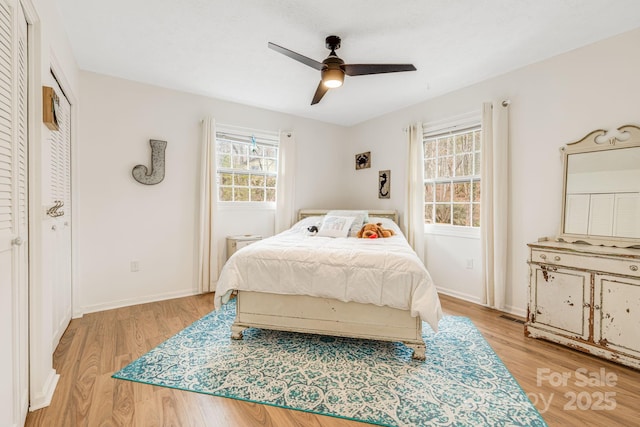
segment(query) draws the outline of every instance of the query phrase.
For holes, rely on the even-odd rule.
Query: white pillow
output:
[[[354,220],[351,226],[349,231],[348,236],[353,237],[357,237],[357,234],[365,223],[369,221],[368,215],[368,211],[364,210],[332,210],[327,213],[327,216],[345,216],[354,217]]]
[[[350,228],[355,218],[356,217],[350,216],[340,216],[326,215],[318,232],[317,236],[334,237],[347,237],[349,233]]]

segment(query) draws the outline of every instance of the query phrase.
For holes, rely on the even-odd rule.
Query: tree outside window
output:
[[[278,154],[278,139],[270,140],[229,132],[216,132],[218,195],[218,200],[222,202],[268,202],[272,203],[276,201],[277,166]]]
[[[424,148],[425,223],[472,227],[480,227],[481,131],[479,125],[472,128],[424,138],[423,142]]]

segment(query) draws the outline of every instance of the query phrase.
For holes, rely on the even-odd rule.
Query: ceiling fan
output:
[[[326,46],[331,52],[328,57],[321,62],[319,62],[295,52],[270,42],[268,43],[268,47],[291,58],[315,69],[321,71],[321,80],[312,99],[311,105],[317,104],[329,89],[340,87],[343,83],[345,74],[351,76],[410,71],[416,71],[415,65],[409,64],[345,64],[343,60],[337,56],[335,50],[339,49],[341,45],[341,40],[339,36],[332,35],[325,38]]]

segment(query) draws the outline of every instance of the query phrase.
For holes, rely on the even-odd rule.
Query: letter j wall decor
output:
[[[164,179],[165,173],[165,150],[167,145],[167,141],[155,140],[150,140],[151,150],[151,167],[150,171],[145,165],[138,165],[133,168],[132,173],[135,180],[146,185],[152,185],[160,183]]]

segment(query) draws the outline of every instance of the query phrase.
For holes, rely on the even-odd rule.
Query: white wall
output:
[[[345,130],[341,127],[233,103],[165,89],[82,71],[78,175],[79,239],[76,253],[79,269],[79,303],[75,314],[142,302],[196,293],[199,176],[201,133],[200,120],[211,115],[220,123],[272,131],[291,130],[295,132],[297,149],[295,193],[296,209],[339,206],[349,195],[342,190],[344,183],[343,171],[348,169],[349,161],[342,156]],[[253,211],[231,208],[218,213],[224,235],[253,233],[268,236],[273,234],[273,211]],[[131,170],[137,164],[149,164],[150,154],[149,139],[167,140],[165,180],[157,185],[143,185],[132,179]],[[130,272],[130,262],[139,261],[140,271]]]
[[[429,233],[425,237],[425,263],[439,291],[456,297],[480,304],[482,295],[481,290],[477,285],[481,280],[481,242],[478,233],[469,233],[465,236],[452,236],[447,234]]]
[[[407,125],[416,121],[436,121],[479,110],[482,101],[511,99],[510,197],[509,254],[507,310],[519,314],[525,313],[528,270],[526,243],[558,232],[562,183],[560,147],[597,128],[610,128],[637,121],[634,99],[638,99],[640,86],[632,83],[640,71],[640,58],[628,54],[640,43],[640,31],[636,30],[562,55],[347,129],[273,112],[90,73],[81,72],[82,102],[78,180],[81,235],[78,246],[80,313],[196,292],[195,269],[196,245],[199,119],[212,114],[221,123],[271,130],[295,130],[297,144],[296,207],[328,207],[396,209],[403,215]],[[428,236],[426,240],[427,265],[441,291],[479,301],[481,296],[480,243],[472,237]],[[148,162],[150,138],[167,139],[167,178],[158,186],[143,186],[130,178],[133,165]],[[273,234],[272,213],[229,210],[219,212],[226,234]],[[384,169],[391,169],[391,199],[377,199],[377,172]],[[354,170],[354,154],[365,151],[372,151],[371,169]],[[132,259],[140,262],[140,272],[129,272]],[[470,259],[474,268],[466,268]]]
[[[431,122],[478,110],[483,101],[510,99],[510,177],[509,188],[510,208],[507,310],[523,315],[526,308],[528,274],[526,244],[540,237],[556,235],[560,227],[562,182],[562,164],[559,149],[563,144],[580,139],[592,130],[616,128],[623,124],[639,124],[637,101],[640,97],[640,86],[637,82],[640,71],[640,56],[632,54],[640,45],[640,30],[635,30],[523,68],[475,85],[358,125],[348,130],[351,152],[371,151],[373,164],[369,173],[353,172],[350,192],[353,205],[391,207],[402,210],[404,201],[402,186],[405,178],[406,140],[403,128],[415,121]],[[464,258],[480,259],[479,245],[464,238],[438,236],[427,240],[427,266],[439,288],[452,293],[467,294],[474,300],[482,295],[480,271],[470,274],[473,279],[461,284],[460,269],[467,267]],[[392,169],[392,199],[380,202],[374,192],[377,170]],[[480,269],[477,262],[473,269]]]

